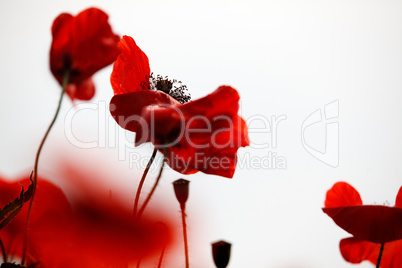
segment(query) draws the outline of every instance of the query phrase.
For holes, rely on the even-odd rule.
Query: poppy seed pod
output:
[[[182,207],[184,207],[186,202],[188,198],[189,192],[189,183],[190,181],[183,179],[179,179],[175,181],[174,180],[173,185],[176,197]]]
[[[231,244],[227,242],[223,241],[217,241],[219,242],[212,243],[212,251],[214,262],[217,268],[226,268],[229,262],[231,249]]]

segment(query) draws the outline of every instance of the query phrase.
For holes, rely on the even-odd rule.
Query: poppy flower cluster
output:
[[[125,129],[136,133],[135,146],[150,141],[155,147],[153,158],[158,150],[164,153],[164,161],[173,169],[184,174],[191,174],[200,171],[232,178],[235,171],[238,149],[249,145],[246,122],[238,114],[240,97],[236,90],[229,86],[221,86],[212,93],[203,98],[190,102],[186,87],[179,82],[158,76],[153,78],[146,54],[139,48],[131,37],[125,35],[122,39],[111,30],[106,13],[96,8],[89,8],[74,16],[64,12],[54,20],[51,30],[53,39],[50,50],[50,70],[62,89],[57,111],[41,142],[37,153],[32,177],[9,183],[0,178],[0,210],[7,218],[1,222],[0,242],[5,265],[19,267],[126,267],[135,261],[139,267],[141,261],[161,254],[159,266],[164,252],[172,240],[172,229],[168,222],[159,219],[157,224],[152,212],[141,215],[155,188],[156,184],[136,217],[136,203],[132,212],[120,203],[110,199],[100,198],[97,184],[85,189],[85,198],[67,198],[61,189],[38,176],[39,156],[50,131],[58,116],[65,92],[72,100],[89,100],[95,95],[95,88],[91,75],[114,62],[111,82],[115,95],[111,100],[110,111],[117,123]],[[188,180],[177,180],[175,191],[180,196],[187,268],[189,266],[184,204],[188,197]],[[67,172],[71,177],[75,187],[85,188],[81,181],[88,180],[79,172]],[[135,202],[139,200],[140,185]],[[144,171],[143,180],[147,174],[149,167]],[[12,263],[21,259],[21,265]],[[162,173],[162,168],[156,181],[158,182]]]
[[[402,187],[400,188],[396,198],[395,206],[391,207],[383,205],[363,205],[360,195],[352,186],[345,182],[337,182],[326,194],[325,206],[323,210],[327,215],[331,217],[338,226],[354,236],[350,238],[342,239],[340,243],[340,248],[342,255],[346,261],[353,263],[358,263],[367,260],[375,264],[381,260],[381,267],[389,267],[394,268],[402,266],[402,258],[399,256],[402,249]]]

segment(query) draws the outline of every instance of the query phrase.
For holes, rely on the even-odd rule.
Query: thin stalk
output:
[[[0,245],[3,257],[4,264],[5,263],[7,263],[7,256],[5,248],[3,243],[0,237]]]
[[[156,267],[161,268],[162,263],[164,255],[165,250],[165,246],[163,246],[159,260],[158,265],[158,266]]]
[[[64,75],[63,79],[62,88],[56,112],[41,142],[36,155],[34,167],[33,186],[33,190],[31,200],[28,211],[26,224],[25,228],[22,257],[21,265],[24,265],[25,261],[26,251],[27,248],[28,230],[29,223],[34,199],[36,191],[38,175],[38,167],[40,154],[46,140],[58,116],[61,106],[63,98],[69,80],[70,74],[69,70]]]
[[[159,182],[163,171],[168,149],[166,148],[165,147],[164,152],[163,161],[157,178],[153,186],[153,187],[147,197],[139,211],[137,217],[138,221],[140,219],[144,211],[152,196]]]
[[[382,256],[385,243],[382,243],[381,246],[379,256],[378,256],[376,268],[379,268],[380,266]]]
[[[133,214],[133,218],[137,218],[136,217],[138,206],[138,204],[142,188],[145,181],[145,179],[150,168],[155,158],[157,151],[156,147],[153,151],[152,155],[145,169],[139,184],[137,190],[134,203]]]
[[[187,232],[186,222],[185,215],[186,217],[185,210],[185,204],[181,205],[181,214],[182,218],[183,234],[184,243],[185,255],[186,268],[189,268],[189,258],[188,249]]]

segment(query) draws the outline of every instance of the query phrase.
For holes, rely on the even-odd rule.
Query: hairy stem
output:
[[[28,228],[31,214],[33,203],[36,191],[38,177],[38,173],[39,157],[45,142],[58,116],[61,106],[63,98],[69,80],[70,74],[68,70],[64,75],[63,79],[62,88],[56,112],[41,142],[36,155],[34,167],[33,178],[33,190],[31,200],[29,206],[26,223],[24,237],[23,246],[22,259],[21,264],[24,266],[27,247],[28,232]]]
[[[137,190],[134,203],[133,213],[133,217],[136,218],[137,211],[138,207],[138,204],[142,188],[145,181],[145,179],[150,168],[155,158],[157,151],[157,150],[158,149],[154,148],[152,155],[145,169],[139,184]]]
[[[166,158],[167,154],[167,148],[165,148],[164,151],[163,161],[157,178],[153,186],[153,187],[147,197],[139,211],[137,217],[138,221],[140,219],[144,211],[152,196],[155,191],[157,186],[159,182],[163,171]]]
[[[161,268],[162,263],[164,255],[165,250],[165,246],[163,246],[159,260],[158,265],[158,266],[156,267]]]
[[[185,258],[186,268],[189,268],[189,258],[188,249],[187,232],[186,221],[185,216],[186,218],[185,209],[185,204],[181,205],[181,214],[182,218],[183,234],[184,244],[185,254]]]

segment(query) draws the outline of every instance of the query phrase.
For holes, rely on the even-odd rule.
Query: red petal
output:
[[[113,71],[111,75],[111,83],[115,94],[131,93],[134,92],[149,89],[149,82],[150,70],[148,58],[144,52],[137,46],[133,38],[129,36],[124,36],[119,43],[119,45],[121,52],[113,66]]]
[[[374,205],[366,205],[364,206],[354,206],[331,208],[323,208],[323,211],[331,217],[337,225],[354,236],[359,239],[377,243],[382,243],[402,239],[402,209],[400,208]]]
[[[357,264],[363,261],[369,261],[374,264],[376,264],[379,255],[381,244],[364,241],[352,237],[350,238],[342,239],[340,242],[340,250],[342,255],[345,260],[351,263]],[[395,268],[402,267],[402,255],[399,253],[402,252],[402,240],[398,240],[393,242],[385,243],[381,261],[380,267]]]
[[[46,262],[47,258],[51,258],[52,254],[37,255],[37,249],[43,247],[46,240],[52,237],[58,237],[61,232],[52,232],[49,228],[53,226],[59,226],[59,231],[66,227],[66,224],[71,216],[71,208],[65,196],[62,191],[51,183],[44,180],[39,179],[31,216],[29,231],[27,252],[28,264],[31,264],[41,258],[41,262]],[[29,202],[27,202],[21,211],[13,221],[3,229],[0,233],[1,238],[6,247],[7,254],[11,256],[19,257],[22,252],[22,244]],[[18,182],[8,183],[0,180],[0,202],[2,206],[18,197],[21,190],[20,182],[27,189],[30,182],[28,177]]]
[[[143,108],[144,108],[150,105],[180,105],[180,103],[161,91],[148,90],[146,91],[141,91],[117,95],[112,97],[109,108],[112,116],[121,127],[130,131],[136,132],[136,140],[141,141],[137,145],[144,142],[148,142],[150,140],[149,129],[149,125],[141,116]]]
[[[65,13],[56,18],[53,24],[52,29],[53,39],[50,54],[50,67],[53,74],[61,85],[65,73],[70,69],[70,83],[79,84],[90,77],[97,71],[112,63],[117,57],[120,52],[118,47],[119,37],[113,33],[109,24],[107,14],[100,10],[95,8],[90,8],[83,11],[74,17]]]
[[[65,13],[61,13],[54,21],[52,27],[52,34],[53,36],[57,36],[62,29],[67,25],[69,25],[71,19],[72,21],[73,17],[71,14]],[[67,37],[66,35],[59,37]]]
[[[142,116],[150,125],[154,126],[152,133],[151,141],[157,146],[169,144],[168,165],[177,171],[186,174],[193,173],[197,170],[210,174],[215,174],[231,178],[234,173],[237,160],[237,151],[239,147],[249,145],[247,131],[247,127],[244,120],[237,114],[239,97],[237,92],[232,88],[223,86],[219,88],[213,93],[201,99],[180,106],[154,107],[149,106],[142,111]]]
[[[325,207],[332,207],[353,206],[361,205],[363,204],[361,198],[359,194],[352,186],[345,182],[338,182],[329,190],[327,191],[325,203]]]
[[[210,94],[205,97],[189,102],[182,106],[181,111],[185,114],[201,114],[205,116],[210,117],[222,115],[228,115],[237,114],[239,109],[239,102],[240,98],[238,92],[230,86],[221,86]]]
[[[402,208],[402,187],[400,187],[399,191],[396,198],[395,207]]]
[[[69,84],[66,88],[66,92],[73,102],[75,99],[84,100],[91,100],[95,93],[95,87],[92,78],[88,78],[83,82],[78,85],[74,84]]]

